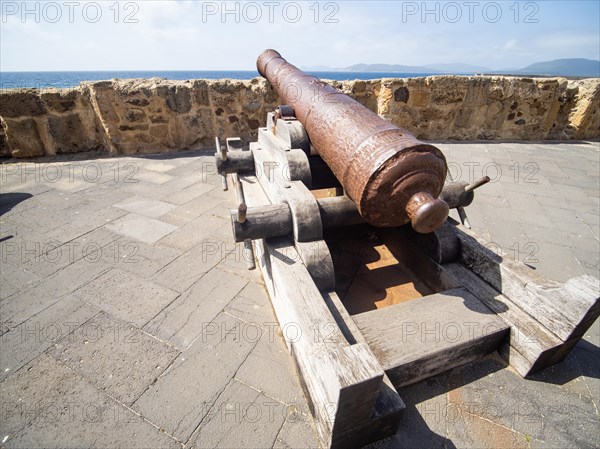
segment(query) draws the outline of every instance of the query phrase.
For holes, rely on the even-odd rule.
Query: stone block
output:
[[[172,111],[176,113],[186,113],[190,111],[191,107],[191,94],[188,86],[180,84],[173,85],[161,84],[156,89],[157,95],[165,100],[167,107]]]
[[[0,321],[13,328],[59,301],[65,296],[73,292],[92,281],[105,272],[109,270],[109,266],[101,262],[91,263],[83,260],[79,260],[36,284],[31,288],[15,294],[2,301],[0,309]]]
[[[243,331],[243,322],[225,314],[221,314],[211,323],[205,323],[205,330],[195,343],[174,362],[170,369],[153,384],[136,402],[132,407],[145,418],[159,426],[179,440],[187,442],[194,431],[203,420],[223,390],[233,377],[256,343],[253,338],[247,338]]]
[[[6,142],[10,152],[13,157],[24,158],[42,156],[45,154],[45,146],[40,136],[36,122],[30,118],[19,120],[5,118],[6,132]]]
[[[11,377],[0,384],[0,390],[3,400],[3,406],[8,407],[7,420],[3,419],[3,446],[9,448],[38,448],[81,447],[93,448],[116,447],[138,449],[148,448],[181,449],[181,444],[125,407],[98,390],[84,379],[48,355],[42,355]]]
[[[178,206],[176,205],[154,199],[135,196],[114,205],[114,207],[120,208],[124,210],[152,218],[157,218],[167,213]]]
[[[73,111],[77,106],[77,102],[80,92],[78,89],[50,89],[44,90],[39,95],[49,111],[53,112],[62,113]]]
[[[10,376],[63,338],[67,337],[77,328],[99,312],[88,304],[82,304],[77,297],[71,295],[61,299],[39,313],[13,328],[1,337],[2,349],[2,356],[0,360],[0,380]]]
[[[154,281],[179,292],[183,292],[191,286],[202,276],[213,268],[231,249],[221,241],[209,238],[204,239],[156,273],[153,277]]]
[[[177,350],[160,341],[149,336],[133,326],[116,319],[105,313],[100,313],[70,334],[56,343],[48,353],[121,403],[131,405],[170,365],[179,354]]]
[[[47,111],[40,97],[38,89],[26,89],[4,90],[0,95],[0,114],[4,119],[9,118],[26,117],[39,116],[45,114]]]
[[[102,310],[107,312],[124,321],[142,327],[174,300],[179,294],[174,291],[132,274],[113,267],[111,270],[97,277],[91,282],[78,290],[76,294],[84,301],[89,303]]]
[[[207,415],[200,424],[198,429],[188,443],[190,447],[199,448],[272,448],[284,421],[288,410],[287,406],[261,394],[255,390],[234,379],[227,386],[211,407]]]
[[[233,278],[217,268],[213,268],[163,310],[144,327],[144,331],[181,349],[186,349],[200,336],[203,330],[203,323],[210,322],[223,310],[242,289],[247,282],[239,278]]]
[[[133,213],[130,213],[106,225],[108,229],[125,236],[130,237],[145,243],[154,243],[177,229],[175,226],[157,220]]]

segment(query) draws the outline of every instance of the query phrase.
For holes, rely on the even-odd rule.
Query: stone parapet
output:
[[[159,153],[212,147],[215,136],[240,136],[246,143],[256,138],[259,126],[264,126],[266,113],[279,105],[279,99],[267,82],[260,78],[249,80],[200,80],[177,81],[154,78],[85,82],[72,89],[7,89],[0,91],[0,156],[30,157],[99,150],[112,154]],[[595,139],[600,137],[600,79],[568,80],[564,78],[528,78],[497,76],[431,76],[433,77],[343,81],[329,81],[333,85],[391,122],[410,131],[423,140],[518,140],[522,141],[543,140]]]

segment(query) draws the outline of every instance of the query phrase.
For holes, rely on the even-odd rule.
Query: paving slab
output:
[[[314,424],[311,416],[303,415],[299,413],[289,413],[287,418],[281,429],[272,448],[281,449],[313,449],[319,446],[316,434],[315,435]]]
[[[174,177],[166,173],[162,173],[150,171],[139,171],[136,175],[136,179],[144,182],[158,185],[162,185],[174,179]]]
[[[168,172],[173,169],[177,167],[177,165],[176,164],[158,161],[153,161],[151,162],[147,162],[143,164],[144,169],[160,172]]]
[[[127,271],[149,280],[153,280],[154,274],[159,271],[181,255],[180,251],[170,248],[153,244],[147,244],[128,237],[120,237],[119,239],[106,247],[102,248],[101,255],[101,260],[124,271]]]
[[[165,371],[179,354],[178,350],[142,332],[132,325],[116,319],[103,312],[98,314],[68,335],[55,343],[48,353],[90,382],[120,402],[129,406]]]
[[[235,193],[222,191],[211,150],[121,158],[57,160],[0,167],[2,194],[0,198],[0,362],[11,366],[0,382],[2,413],[0,444],[9,447],[241,447],[316,447],[313,425],[293,364],[280,334],[258,270],[247,271],[241,246],[232,243],[228,209],[235,207]],[[564,361],[524,381],[496,355],[399,390],[407,407],[397,435],[371,446],[375,448],[430,447],[518,447],[553,448],[598,446],[600,422],[600,322],[596,322]],[[475,231],[515,259],[522,260],[550,279],[562,281],[581,272],[599,276],[599,185],[600,147],[597,143],[442,143],[438,145],[445,153],[456,180],[468,181],[488,173],[494,180],[477,191],[475,202],[466,210]],[[87,257],[75,257],[71,263],[25,260],[35,242],[60,246],[97,244],[99,248]],[[51,183],[47,175],[58,167],[75,175]],[[97,327],[117,329],[121,339],[108,332],[95,339]],[[278,407],[283,411],[272,420],[267,412]],[[22,178],[22,172],[34,169],[39,173]]]
[[[51,275],[73,263],[83,259],[87,262],[92,263],[98,262],[103,251],[110,251],[106,247],[121,237],[105,228],[98,227],[64,243],[61,242],[68,239],[54,240],[44,240],[40,242],[25,241],[19,245],[19,251],[12,259],[24,269],[40,278],[45,278]]]
[[[110,270],[110,266],[100,262],[91,262],[84,259],[80,259],[54,274],[42,280],[29,289],[13,295],[0,302],[0,320],[12,328],[17,326],[38,313],[61,300],[68,295]]]
[[[227,386],[213,404],[207,404],[210,408],[188,444],[192,448],[200,449],[209,448],[265,448],[272,447],[286,418],[288,411],[286,406],[270,398],[234,379]]]
[[[161,216],[160,220],[177,226],[181,226],[188,223],[223,202],[223,200],[206,195],[202,195],[184,204],[173,209],[169,212]]]
[[[145,418],[161,427],[182,442],[187,442],[208,412],[209,408],[217,399],[257,343],[256,334],[249,335],[245,331],[244,323],[226,314],[221,314],[211,323],[206,323],[204,332],[194,343],[191,348],[184,352],[171,366],[135,403],[132,408],[137,411]]]
[[[274,315],[273,308],[269,300],[266,289],[262,283],[252,281],[248,281],[245,287],[238,293],[234,299],[229,302],[225,308],[226,312],[240,319],[249,323],[254,323],[267,329],[277,322],[273,321]]]
[[[133,238],[142,242],[151,244],[161,239],[178,228],[170,224],[134,213],[130,213],[106,225],[108,229],[125,236]]]
[[[138,196],[133,197],[114,205],[114,207],[139,214],[151,218],[157,218],[167,213],[176,207],[176,205],[162,201],[150,198],[146,198]]]
[[[183,292],[193,285],[200,278],[214,267],[233,249],[231,244],[208,237],[189,250],[184,252],[178,257],[156,273],[153,279],[156,282],[179,292]]]
[[[144,326],[144,330],[150,334],[179,348],[184,349],[188,348],[201,334],[205,325],[213,320],[232,300],[244,287],[247,282],[239,278],[232,277],[217,268],[213,268],[203,276],[193,285],[153,318],[149,323]]]
[[[174,300],[178,297],[179,293],[125,271],[112,267],[110,270],[97,277],[93,281],[79,289],[76,294],[81,300],[89,303],[102,310],[107,312],[124,321],[142,327],[151,320]]]
[[[68,335],[99,312],[98,310],[86,304],[82,304],[75,296],[71,295],[55,303],[2,335],[0,341],[1,345],[0,354],[0,380],[12,374],[45,351],[55,343]]]
[[[2,270],[0,270],[0,301],[20,291],[30,288],[39,281],[38,277],[9,262],[3,258],[2,263]]]
[[[215,244],[221,247],[235,248],[234,244],[227,245],[226,237],[231,233],[231,225],[228,220],[212,215],[204,214],[184,224],[158,241],[161,246],[167,246],[178,250],[184,252],[203,242],[210,240]]]
[[[202,182],[198,182],[189,186],[174,194],[165,195],[165,200],[168,200],[171,204],[182,205],[187,203],[198,197],[215,189],[215,186]]]
[[[75,447],[98,448],[181,448],[181,444],[144,420],[130,410],[96,389],[77,374],[48,355],[43,355],[33,361],[16,375],[9,378],[0,383],[2,398],[9,408],[8,421],[3,421],[3,446],[9,448],[56,448]]]
[[[241,366],[236,374],[236,379],[252,387],[266,395],[290,406],[291,409],[304,413],[309,413],[301,387],[293,376],[288,376],[295,371],[294,364],[289,355],[288,349],[282,339],[280,329],[275,322],[270,322],[258,343]]]

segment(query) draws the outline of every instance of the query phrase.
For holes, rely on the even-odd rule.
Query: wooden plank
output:
[[[457,288],[381,309],[366,312],[353,317],[355,322],[396,387],[407,385],[476,359],[496,349],[507,335],[509,327],[494,313],[464,288]]]
[[[460,241],[457,236],[454,225],[448,219],[444,225],[431,233],[423,234],[416,232],[410,224],[397,228],[398,232],[409,240],[418,247],[429,257],[438,264],[443,264],[454,261],[460,258]]]
[[[510,328],[510,338],[501,348],[500,353],[522,376],[526,376],[557,361],[567,353],[568,347],[565,343],[547,329],[536,319],[525,312],[511,300],[496,290],[460,263],[456,262],[443,265],[444,270],[452,276],[501,318]]]
[[[405,409],[405,405],[386,373],[383,378],[383,384],[376,402],[374,412],[371,420],[361,425],[357,423],[352,432],[335,433],[335,445],[340,447],[363,446],[373,441],[393,435],[398,427],[399,421]],[[325,301],[337,322],[341,324],[341,330],[348,341],[360,343],[367,343],[364,337],[352,318],[348,313],[341,300],[335,292],[323,294]]]
[[[314,417],[320,441],[324,447],[354,447],[345,445],[353,441],[361,441],[356,430],[368,428],[375,413],[375,404],[381,399],[384,371],[367,344],[347,339],[303,264],[290,239],[280,238],[254,241],[259,262],[267,288],[287,345],[293,357]],[[251,206],[268,204],[269,200],[256,178],[244,179],[247,200]],[[355,439],[346,437],[353,434]],[[389,401],[389,395],[383,399]]]
[[[380,228],[377,232],[381,239],[396,258],[403,261],[406,266],[421,280],[429,286],[431,290],[436,292],[453,289],[460,287],[460,283],[457,283],[455,279],[448,276],[440,265],[436,263],[431,259],[419,248],[395,229],[387,228]]]
[[[303,262],[319,289],[328,291],[335,289],[335,277],[332,259],[326,244],[322,240],[323,235],[321,217],[316,199],[301,181],[290,181],[287,170],[288,166],[285,154],[290,152],[281,147],[282,141],[263,130],[259,130],[259,140],[262,146],[253,151],[256,168],[258,174],[261,167],[267,172],[257,178],[270,203],[287,203],[291,212],[293,233],[296,244],[295,246]]]
[[[600,314],[600,281],[592,276],[584,275],[569,280],[563,285],[547,280],[522,263],[513,261],[499,250],[495,253],[486,247],[487,243],[465,228],[457,227],[456,231],[462,245],[461,258],[462,263],[500,292],[510,299],[529,315],[533,316],[550,331],[564,341],[581,337]]]

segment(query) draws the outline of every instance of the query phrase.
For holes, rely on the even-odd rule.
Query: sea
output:
[[[80,82],[86,81],[109,80],[115,78],[122,79],[159,77],[174,80],[209,79],[220,79],[227,78],[241,80],[247,80],[259,76],[258,72],[254,71],[75,71],[53,72],[0,72],[0,89],[25,88],[37,88],[41,89],[56,88],[69,88],[78,86]],[[341,80],[365,80],[386,78],[420,77],[434,75],[434,73],[409,73],[387,72],[344,72],[340,71],[328,72],[314,71],[309,73],[323,79]]]

